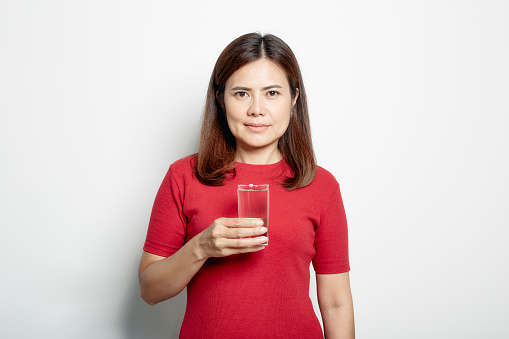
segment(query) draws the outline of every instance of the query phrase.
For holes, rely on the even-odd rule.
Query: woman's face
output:
[[[230,129],[236,140],[237,151],[247,152],[258,151],[275,151],[280,137],[284,134],[289,124],[291,109],[297,98],[298,92],[292,103],[289,84],[285,73],[276,63],[263,58],[247,64],[236,71],[226,82],[224,99],[227,121]]]

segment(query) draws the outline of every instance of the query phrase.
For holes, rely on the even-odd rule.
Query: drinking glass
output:
[[[263,220],[265,227],[269,227],[269,184],[246,184],[244,185],[238,185],[238,214],[239,218],[259,218]],[[268,245],[268,239],[267,242],[261,245]],[[266,234],[268,238],[268,229]]]

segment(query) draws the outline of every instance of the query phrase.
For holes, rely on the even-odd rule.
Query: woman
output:
[[[173,297],[187,287],[187,306],[180,334],[180,338],[324,338],[309,297],[309,266],[312,261],[316,274],[318,298],[326,338],[354,338],[353,308],[348,275],[349,268],[346,219],[338,183],[330,173],[316,165],[311,140],[305,90],[297,62],[291,49],[280,39],[272,35],[253,34],[244,35],[231,42],[218,58],[209,84],[198,153],[172,164],[156,196],[139,270],[140,294],[145,301],[152,305]],[[237,184],[270,184],[270,244],[265,247],[267,229],[261,219],[237,218]]]

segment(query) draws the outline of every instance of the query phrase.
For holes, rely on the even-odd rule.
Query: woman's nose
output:
[[[261,99],[256,96],[255,95],[252,99],[251,104],[249,108],[248,115],[253,116],[265,116],[266,114],[266,110]]]

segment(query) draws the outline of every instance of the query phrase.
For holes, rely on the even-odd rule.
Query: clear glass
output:
[[[265,227],[269,228],[269,184],[247,184],[245,185],[238,185],[238,214],[239,218],[262,218]],[[261,245],[268,245],[268,239],[267,242]],[[269,236],[268,230],[265,236]]]

